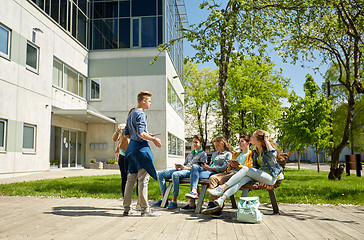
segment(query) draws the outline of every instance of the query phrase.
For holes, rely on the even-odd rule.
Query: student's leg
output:
[[[119,155],[118,163],[120,172],[121,174],[121,188],[123,198],[125,194],[125,190],[127,179],[127,169],[125,169],[124,164],[124,160],[125,156],[121,155]]]
[[[132,195],[135,183],[136,183],[138,174],[136,173],[129,173],[127,177],[127,181],[125,190],[124,195],[125,193],[123,203],[124,208],[124,212],[128,213],[130,211],[130,207],[132,198]]]
[[[172,176],[173,189],[172,194],[172,201],[176,202],[179,192],[179,188],[180,182],[179,184],[180,178],[185,178],[190,176],[190,170],[181,170],[179,171],[175,171],[171,174]]]
[[[192,166],[190,178],[190,183],[191,191],[193,192],[197,192],[197,187],[200,175],[200,172],[205,171],[202,167],[196,164],[193,164]]]
[[[138,186],[139,198],[139,202],[141,209],[142,213],[145,213],[150,211],[148,201],[148,191],[149,175],[145,169],[140,169],[138,173],[138,180],[139,184]]]
[[[177,171],[175,170],[171,169],[173,170],[163,170],[159,172],[158,173],[158,179],[159,183],[162,196],[164,196],[164,195],[166,191],[166,180],[164,179],[169,178],[171,178],[173,173]]]
[[[209,182],[209,188],[212,189],[217,187],[218,186],[223,184],[229,180],[234,174],[235,173],[217,173],[219,174],[215,174],[211,176],[210,175]],[[210,194],[209,201],[209,202],[213,202],[217,197],[213,195]]]

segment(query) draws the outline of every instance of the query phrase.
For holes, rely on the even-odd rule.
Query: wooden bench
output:
[[[251,190],[256,190],[265,189],[268,191],[272,206],[273,210],[273,214],[279,214],[279,209],[274,189],[280,186],[282,180],[278,180],[274,185],[267,185],[263,183],[252,181],[241,187],[240,190],[243,190],[244,188],[248,188]],[[201,213],[203,204],[207,189],[209,186],[209,179],[200,179],[198,183],[198,190],[199,196],[195,212],[197,213]],[[165,179],[168,184],[166,191],[162,200],[161,207],[167,207],[168,198],[172,188],[173,183],[171,179]],[[190,178],[180,178],[180,185],[186,185],[186,184],[190,185]],[[284,168],[286,163],[286,156],[281,154],[282,158],[278,161],[280,165]],[[236,200],[234,194],[230,198],[233,208],[237,208]],[[201,185],[201,189],[199,189],[199,185]]]

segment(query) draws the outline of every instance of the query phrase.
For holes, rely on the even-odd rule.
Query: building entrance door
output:
[[[77,159],[77,147],[78,133],[75,131],[73,131],[62,129],[62,140],[61,161],[61,167],[63,168],[76,167]]]

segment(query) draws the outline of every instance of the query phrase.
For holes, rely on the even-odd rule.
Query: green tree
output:
[[[230,69],[227,80],[227,99],[231,114],[230,116],[232,124],[231,129],[233,134],[240,133],[252,133],[257,129],[267,129],[274,124],[281,114],[281,99],[288,96],[289,79],[286,79],[281,76],[281,72],[274,70],[274,63],[259,57],[253,57],[240,60],[236,60],[231,63]]]
[[[264,52],[263,50],[266,46],[263,42],[267,40],[268,35],[258,29],[252,31],[251,23],[252,17],[249,13],[244,15],[242,12],[243,3],[239,0],[230,0],[221,4],[217,4],[214,0],[209,1],[204,1],[200,6],[201,9],[207,9],[209,12],[208,18],[197,25],[191,25],[189,30],[183,29],[184,33],[182,37],[174,39],[169,42],[159,46],[159,51],[164,51],[169,50],[174,43],[184,38],[191,42],[193,48],[197,51],[196,55],[190,58],[191,61],[202,62],[206,62],[213,61],[218,69],[218,86],[219,100],[222,116],[222,123],[221,125],[224,137],[229,141],[231,137],[231,128],[230,111],[227,99],[226,89],[226,85],[230,64],[232,60],[242,57],[246,53],[253,55]]]
[[[217,117],[217,101],[216,101],[218,93],[217,86],[217,71],[205,68],[201,70],[198,69],[197,65],[190,62],[187,62],[184,67],[185,98],[185,121],[186,127],[192,135],[197,132],[204,138],[203,147],[205,149],[209,134],[215,126],[214,121]]]
[[[267,33],[276,43],[276,48],[284,59],[292,59],[294,63],[301,58],[302,61],[309,61],[315,58],[315,53],[319,53],[324,62],[334,64],[338,70],[339,74],[338,82],[342,84],[348,91],[347,105],[348,107],[343,134],[338,144],[335,144],[332,154],[332,158],[329,179],[337,179],[338,176],[335,175],[338,164],[340,153],[346,145],[349,138],[350,129],[352,125],[355,100],[355,92],[364,93],[364,88],[361,82],[361,78],[364,59],[364,43],[363,39],[364,33],[364,1],[360,0],[299,0],[295,1],[277,0],[243,0],[239,2],[245,7],[242,11],[250,14],[254,20],[252,22],[252,29],[264,28],[263,32]]]
[[[330,115],[330,100],[327,100],[324,94],[318,94],[319,88],[312,77],[308,73],[304,86],[305,98],[297,97],[293,93],[289,99],[291,105],[287,110],[287,116],[282,119],[279,125],[280,129],[280,139],[284,144],[285,146],[289,146],[301,152],[305,146],[310,146],[315,145],[316,151],[317,168],[319,172],[319,165],[318,150],[327,148],[330,143],[330,125],[329,121]]]

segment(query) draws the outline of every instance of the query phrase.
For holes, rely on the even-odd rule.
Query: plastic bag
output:
[[[254,223],[261,222],[263,217],[263,215],[258,208],[260,203],[259,201],[259,197],[241,197],[239,202],[238,204],[238,208],[236,216],[237,217],[237,221],[241,222]]]

